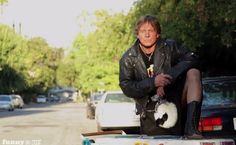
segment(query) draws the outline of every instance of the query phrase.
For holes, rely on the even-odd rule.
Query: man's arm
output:
[[[155,79],[154,77],[150,78],[146,78],[142,80],[136,80],[134,72],[134,68],[131,62],[130,58],[125,57],[121,57],[123,58],[120,60],[120,64],[119,81],[120,82],[119,84],[121,88],[125,95],[126,95],[133,98],[138,98],[146,96],[148,96],[148,94],[154,90],[155,90]]]

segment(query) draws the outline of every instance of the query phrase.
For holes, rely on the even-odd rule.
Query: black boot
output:
[[[194,101],[187,104],[187,119],[185,125],[185,136],[190,139],[199,139],[203,138],[201,134],[198,130],[198,127],[200,115],[201,109],[201,103],[196,101]]]

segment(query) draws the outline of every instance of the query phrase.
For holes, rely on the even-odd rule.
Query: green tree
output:
[[[78,71],[78,75],[75,80],[75,85],[85,93],[93,91],[104,90],[112,90],[119,89],[118,80],[118,62],[120,55],[130,42],[130,40],[134,40],[130,36],[125,34],[130,33],[130,29],[129,28],[123,19],[125,15],[121,13],[110,15],[105,11],[98,11],[94,14],[96,14],[97,20],[94,24],[97,29],[93,32],[86,36],[79,34],[75,40],[74,44],[74,48],[77,49],[72,51],[69,57],[73,58],[73,61],[79,62],[75,66]]]
[[[0,3],[3,4],[8,2],[8,0],[0,0]]]
[[[56,83],[56,71],[60,61],[63,57],[64,52],[62,48],[58,49],[49,47],[46,41],[42,38],[38,37],[27,40],[9,27],[4,25],[0,25],[0,71],[1,75],[0,80],[0,85],[3,86],[1,91],[9,93],[18,92],[22,92],[30,90],[36,93],[39,93],[45,91]]]
[[[25,59],[25,60],[27,64],[27,70],[26,68],[27,73],[26,77],[29,85],[30,87],[32,86],[36,86],[40,88],[44,91],[47,90],[48,87],[53,85],[55,78],[54,65],[56,65],[52,60],[56,61],[52,58],[53,54],[53,51],[48,45],[44,39],[37,37],[36,38],[29,39],[27,43],[28,49],[28,54]]]
[[[16,34],[12,29],[7,26],[3,25],[0,25],[0,75],[0,85],[1,87],[0,92],[4,93],[8,93],[17,92],[23,90],[26,86],[26,82],[24,81],[24,77],[21,71],[20,72],[20,67],[16,67],[19,63],[20,55],[19,50],[22,48],[18,47],[23,44],[24,40],[22,39],[20,35]]]

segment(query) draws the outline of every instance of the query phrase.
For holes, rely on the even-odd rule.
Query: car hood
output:
[[[118,117],[118,116],[133,117],[135,114],[135,104],[133,103],[105,103],[101,106],[100,107],[101,111],[103,114],[104,115],[109,115],[114,116],[114,115]]]
[[[8,101],[0,101],[0,104],[10,104],[10,102]]]

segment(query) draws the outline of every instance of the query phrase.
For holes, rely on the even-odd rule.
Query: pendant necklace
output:
[[[148,61],[152,61],[151,60],[153,53],[152,51],[152,53],[148,55],[149,54],[144,53],[144,54],[148,59]]]
[[[151,54],[146,54],[145,51],[141,45],[140,46],[144,54],[148,59],[148,61],[151,61],[152,56],[154,51],[151,52]]]

